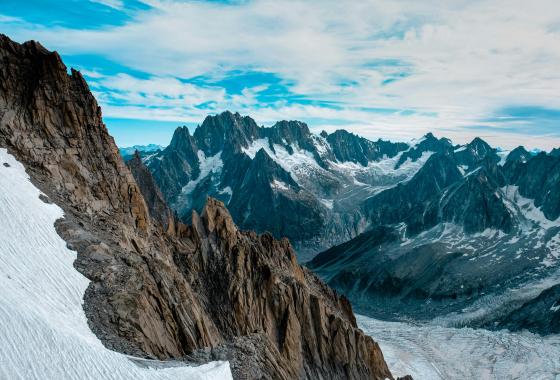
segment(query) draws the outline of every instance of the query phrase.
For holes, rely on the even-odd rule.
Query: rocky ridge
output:
[[[500,158],[498,151],[479,138],[463,146],[452,146],[448,141],[428,136],[405,154],[412,154],[423,145],[435,151],[419,171],[408,181],[374,194],[362,204],[362,212],[370,223],[368,229],[356,238],[318,254],[308,265],[332,286],[349,297],[355,307],[362,313],[381,318],[432,321],[445,325],[495,328],[526,329],[543,334],[558,333],[558,291],[550,286],[557,283],[560,266],[560,214],[558,209],[560,189],[560,162],[557,156],[542,152],[533,156],[521,147]]]
[[[316,135],[311,132],[306,124],[298,121],[280,121],[270,127],[260,127],[249,117],[226,111],[220,114],[209,116],[191,134],[185,126],[176,130],[169,146],[156,154],[148,153],[144,159],[169,204],[184,222],[190,222],[191,210],[202,210],[206,196],[212,196],[224,202],[232,214],[234,221],[244,229],[254,229],[259,232],[269,231],[277,238],[288,237],[303,258],[331,245],[350,239],[363,230],[363,216],[353,207],[372,191],[389,183],[394,183],[407,177],[406,173],[394,176],[379,170],[378,163],[393,160],[393,167],[399,155],[410,148],[407,144],[380,140],[371,141],[343,130]],[[406,163],[417,162],[423,151]]]
[[[297,264],[293,250],[287,240],[276,241],[271,235],[239,231],[223,203],[209,198],[201,213],[192,213],[190,227],[178,222],[166,206],[151,177],[137,156],[127,169],[101,119],[101,111],[79,72],[72,70],[69,76],[59,56],[32,41],[20,45],[0,35],[0,146],[5,147],[23,163],[35,184],[65,211],[65,218],[57,222],[57,231],[79,255],[75,267],[92,281],[85,295],[84,308],[91,328],[108,348],[139,356],[201,360],[211,357],[230,360],[234,376],[241,379],[272,378],[278,379],[319,378],[383,379],[392,378],[377,344],[358,329],[349,303],[325,285],[314,275]],[[183,156],[184,169],[202,170],[189,163],[188,149]],[[217,147],[210,144],[204,147],[210,155]]]

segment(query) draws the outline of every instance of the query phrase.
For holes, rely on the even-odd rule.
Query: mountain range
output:
[[[149,144],[145,145],[134,145],[129,147],[119,148],[119,152],[125,161],[127,161],[132,158],[137,151],[145,154],[149,153],[153,153],[163,149],[164,147],[160,145],[156,144]]]
[[[506,154],[491,148],[479,138],[466,145],[456,149],[442,140],[441,146],[411,179],[367,199],[360,207],[369,222],[367,231],[355,238],[315,256],[308,265],[332,286],[346,294],[361,312],[390,319],[409,319],[446,325],[518,330],[525,329],[542,334],[560,333],[560,315],[557,311],[560,304],[559,270],[560,244],[560,157],[542,152],[534,156],[521,147]]]
[[[155,153],[142,153],[144,163],[149,168],[165,199],[183,221],[188,222],[192,209],[200,210],[207,196],[215,197],[226,204],[236,223],[242,228],[271,233],[277,238],[288,237],[295,247],[301,260],[305,261],[316,253],[357,236],[368,225],[363,212],[355,206],[374,193],[407,179],[427,160],[429,154],[421,152],[404,159],[402,153],[411,148],[406,144],[380,140],[371,141],[343,130],[328,134],[324,132],[319,135],[312,134],[307,125],[298,121],[281,121],[268,128],[259,126],[249,117],[226,111],[220,115],[209,116],[191,134],[187,126],[176,129],[169,146]]]
[[[313,134],[304,122],[281,121],[268,128],[259,126],[248,116],[225,112],[208,118],[191,133],[185,126],[176,130],[169,146],[158,152],[145,155],[142,160],[149,169],[167,201],[181,219],[188,223],[191,209],[200,210],[208,194],[226,203],[235,221],[241,228],[270,232],[278,238],[288,237],[296,247],[298,258],[336,289],[348,296],[361,313],[387,319],[439,320],[442,324],[494,328],[526,329],[545,334],[560,331],[557,307],[560,303],[556,282],[560,252],[560,158],[557,149],[549,153],[529,151],[522,147],[507,151],[494,148],[478,136],[466,145],[456,145],[446,138],[437,138],[431,133],[412,143],[372,141],[343,130]]]

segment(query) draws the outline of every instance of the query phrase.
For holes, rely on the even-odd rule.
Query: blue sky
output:
[[[102,107],[106,124],[120,146],[149,143],[167,144],[175,127],[181,125],[196,126],[208,115],[228,109],[252,116],[259,124],[270,125],[280,119],[302,119],[316,132],[345,128],[370,138],[411,139],[431,131],[463,143],[478,135],[499,146],[507,148],[519,145],[549,149],[560,144],[560,3],[552,0],[520,1],[503,0],[411,1],[376,0],[349,3],[337,1],[211,1],[155,0],[4,0],[0,4],[0,30],[17,41],[38,40],[49,49],[59,51],[67,65],[81,70]]]

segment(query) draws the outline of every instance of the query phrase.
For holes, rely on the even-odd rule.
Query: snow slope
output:
[[[145,360],[136,360],[137,364],[128,357],[105,348],[89,328],[82,308],[83,296],[89,281],[72,267],[77,253],[66,248],[66,244],[55,231],[54,221],[63,216],[62,210],[54,204],[46,204],[39,199],[40,191],[32,185],[22,165],[4,149],[0,149],[0,379],[205,379],[232,379],[228,362],[214,362],[199,367]]]
[[[464,380],[468,379],[489,380],[530,379],[537,380],[560,379],[560,336],[541,337],[530,333],[512,333],[504,331],[491,331],[480,329],[460,328],[447,328],[435,326],[416,326],[406,323],[381,321],[357,315],[358,325],[364,332],[372,336],[379,343],[389,368],[395,376],[411,375],[414,379],[429,380]]]

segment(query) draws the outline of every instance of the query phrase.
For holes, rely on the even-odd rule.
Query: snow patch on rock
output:
[[[260,138],[262,139],[257,139],[251,142],[247,148],[243,147],[242,148],[242,152],[244,153],[252,159],[254,159],[257,153],[260,149],[264,149],[270,156],[269,150],[270,151],[269,145],[268,138]]]
[[[320,199],[321,203],[326,207],[331,210],[333,209],[333,205],[334,201],[329,199]]]
[[[277,180],[273,180],[271,184],[271,187],[275,189],[280,190],[286,191],[290,190],[289,185],[281,181]]]
[[[268,138],[256,139],[248,148],[243,148],[243,152],[253,159],[260,149],[264,149],[267,154],[286,171],[289,172],[296,182],[301,183],[301,180],[307,178],[310,171],[325,171],[316,161],[313,153],[294,145],[291,146],[293,152],[292,154],[283,146],[277,144],[273,144],[274,152],[270,147]]]
[[[553,227],[560,226],[560,220],[558,219],[554,221],[548,219],[539,208],[534,205],[534,200],[523,197],[519,192],[518,186],[509,185],[500,189],[509,202],[506,203],[511,213],[523,215],[527,219],[544,229],[548,229]]]
[[[197,153],[199,161],[199,166],[200,172],[199,176],[195,179],[189,182],[184,186],[182,190],[183,194],[188,195],[192,193],[196,187],[199,182],[204,179],[210,174],[216,173],[217,174],[221,173],[223,166],[223,162],[221,159],[221,152],[219,152],[213,156],[206,157],[203,151],[199,150]]]

